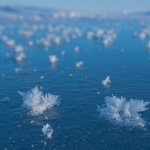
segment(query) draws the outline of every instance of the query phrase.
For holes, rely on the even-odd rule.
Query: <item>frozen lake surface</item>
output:
[[[137,149],[141,150],[150,148],[150,110],[145,108],[150,108],[147,102],[150,102],[150,54],[147,46],[150,39],[149,34],[150,30],[148,21],[134,20],[93,20],[95,19],[57,21],[42,21],[36,16],[34,21],[22,21],[21,19],[17,22],[15,19],[11,22],[5,18],[0,24],[0,113],[0,149],[40,149],[53,149],[57,150],[64,149],[90,149],[94,150],[103,149]],[[36,98],[34,94],[29,99],[29,105],[24,106],[23,104],[27,97],[23,100],[22,96],[18,95],[18,91],[26,93],[36,86],[40,87],[39,90],[43,92],[43,97],[47,93],[59,96],[60,105],[53,107],[52,103],[47,103],[47,99],[43,99],[39,96],[39,103],[35,104]],[[119,99],[114,113],[106,105],[105,96],[112,97],[112,95],[121,98],[121,96],[126,98],[125,103],[118,108]],[[102,117],[98,116],[102,113],[97,111],[97,105],[104,109],[108,108],[109,115],[106,111]],[[127,118],[126,110],[127,106],[132,104],[127,102],[132,98],[133,100],[132,107]],[[42,111],[33,113],[36,105]],[[102,82],[110,75],[110,82]],[[143,100],[140,105],[136,99]],[[121,120],[117,120],[118,115],[121,116]]]

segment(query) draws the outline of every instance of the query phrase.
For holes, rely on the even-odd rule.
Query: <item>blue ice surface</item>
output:
[[[68,22],[64,25],[69,26],[75,26],[84,31],[82,38],[73,39],[68,43],[64,42],[59,45],[60,46],[52,45],[47,53],[43,47],[34,46],[32,47],[28,47],[25,51],[26,59],[23,63],[19,64],[14,61],[14,54],[11,49],[6,46],[2,43],[0,43],[0,75],[5,74],[5,76],[0,78],[0,100],[7,96],[11,100],[7,102],[0,102],[0,149],[40,149],[47,149],[66,150],[77,149],[81,150],[86,149],[91,149],[95,150],[104,149],[118,150],[123,149],[137,149],[141,150],[150,148],[150,126],[146,124],[146,131],[136,128],[131,129],[127,127],[117,127],[107,120],[99,118],[99,115],[96,111],[97,105],[104,105],[104,96],[110,96],[113,94],[117,96],[123,96],[127,98],[140,99],[147,101],[149,101],[150,95],[150,55],[146,48],[146,44],[148,43],[149,37],[142,41],[138,38],[132,38],[133,31],[134,32],[140,33],[145,26],[140,24],[139,21],[130,20],[122,21],[118,20],[114,21],[101,20],[92,22],[91,21]],[[58,107],[47,111],[42,115],[33,117],[27,114],[29,111],[22,107],[23,100],[17,92],[18,91],[26,92],[37,85],[43,87],[43,93],[51,93],[56,95],[60,95],[61,101],[61,105]],[[96,27],[104,29],[113,29],[118,30],[116,39],[111,45],[106,48],[103,47],[100,40],[88,40],[86,34],[92,27]],[[26,47],[28,40],[20,38],[18,34],[17,35],[21,23],[17,25],[12,30],[8,23],[2,24],[6,27],[5,31],[5,35],[16,41],[16,43],[20,44]],[[49,123],[54,130],[53,139],[47,139],[47,137],[43,135],[42,130],[43,125]],[[56,54],[59,60],[56,66],[51,66],[48,55]],[[109,88],[104,88],[101,83],[109,74],[112,82]],[[43,33],[43,35],[47,32],[47,28],[42,31],[38,31],[38,34],[33,36],[31,39],[35,42]],[[150,122],[149,110],[142,113],[142,117],[148,122]],[[83,68],[78,69],[75,67],[75,63],[81,60],[84,62]],[[18,74],[15,73],[15,67],[20,67],[24,70]],[[79,48],[79,52],[75,54],[74,49],[77,45]],[[6,52],[10,52],[10,58],[5,56]],[[65,51],[64,57],[61,56],[61,50]],[[39,79],[43,74],[44,80]],[[37,72],[33,72],[33,69],[37,69]],[[71,72],[72,77],[68,76]],[[54,27],[57,23],[52,24]],[[115,25],[119,23],[119,27]],[[124,48],[124,52],[120,51]],[[44,118],[48,116],[48,120]]]

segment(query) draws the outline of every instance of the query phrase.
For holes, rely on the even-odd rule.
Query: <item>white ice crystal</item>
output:
[[[74,48],[74,51],[77,53],[79,51],[79,47],[78,46]]]
[[[18,44],[15,48],[15,52],[22,52],[24,50],[23,46],[19,45]]]
[[[25,60],[26,57],[24,52],[18,52],[20,53],[16,53],[16,55],[15,59],[17,62],[21,62]]]
[[[126,98],[120,97],[122,98],[118,98],[115,96],[111,96],[113,97],[106,97],[105,100],[105,105],[101,106],[101,108],[98,104],[98,110],[96,110],[100,113],[100,117],[103,117],[115,124],[121,126],[125,126],[140,127],[144,127],[146,123],[141,117],[141,114],[138,113],[146,110],[149,109],[145,107],[150,103],[150,102],[144,102],[143,100],[131,99],[129,100],[131,101],[127,101]]]
[[[42,132],[45,134],[43,135],[47,135],[47,138],[52,138],[53,131],[54,131],[51,126],[52,125],[47,124],[45,125],[43,125]]]
[[[58,60],[56,56],[57,55],[49,55],[50,62],[52,63],[56,63]]]
[[[60,103],[59,98],[58,100],[59,96],[50,94],[49,93],[44,96],[42,91],[39,90],[37,86],[35,87],[26,93],[20,92],[18,90],[18,92],[23,98],[23,105],[21,105],[29,110],[29,114],[33,115],[34,116],[40,115],[41,114],[48,109],[50,109],[54,107],[55,105],[59,105]]]
[[[107,86],[110,82],[111,84],[110,77],[110,76],[107,76],[105,80],[102,80],[102,85]]]
[[[75,66],[78,68],[79,68],[83,65],[83,61],[78,61],[80,62],[76,62]]]

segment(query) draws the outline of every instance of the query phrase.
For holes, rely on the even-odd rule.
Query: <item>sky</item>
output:
[[[33,6],[51,8],[62,9],[66,10],[70,10],[86,12],[100,13],[101,12],[121,12],[124,10],[128,10],[133,12],[146,11],[150,11],[150,0],[0,0],[0,4],[9,5],[16,5],[17,3],[21,3],[22,6]]]

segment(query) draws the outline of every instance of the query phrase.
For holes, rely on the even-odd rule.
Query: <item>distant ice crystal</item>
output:
[[[45,134],[43,135],[47,135],[47,138],[52,138],[53,131],[54,131],[51,126],[52,125],[47,124],[45,125],[43,125],[42,132]]]
[[[2,74],[1,77],[5,77],[5,74]]]
[[[97,30],[96,34],[98,38],[102,37],[104,33],[104,30],[102,29],[98,29],[100,30]]]
[[[18,44],[15,48],[15,52],[22,52],[24,50],[23,46],[19,45]]]
[[[33,34],[33,32],[32,31],[20,30],[19,29],[19,34],[22,38],[29,39]]]
[[[109,40],[108,39],[104,39],[102,43],[103,43],[103,45],[107,47],[109,44]]]
[[[33,69],[34,72],[37,72],[37,69]]]
[[[21,62],[25,60],[26,57],[24,52],[18,52],[20,53],[16,53],[16,55],[15,59],[17,62]]]
[[[139,36],[141,40],[142,40],[146,38],[146,35],[143,31]]]
[[[131,10],[124,9],[123,12],[122,10],[123,15],[129,15],[131,12]]]
[[[74,49],[75,52],[77,53],[79,51],[79,47],[77,45]]]
[[[93,28],[91,32],[90,30],[87,34],[87,38],[90,39],[96,39],[96,40],[100,39],[104,47],[108,47],[109,45],[113,43],[117,36],[116,31],[113,29],[108,30],[104,29]]]
[[[5,102],[9,102],[10,100],[10,98],[9,97],[5,97],[0,101]]]
[[[54,37],[54,43],[57,45],[59,45],[61,41],[60,37],[59,36],[55,36],[57,37]]]
[[[18,73],[22,71],[22,68],[15,68],[15,72]]]
[[[52,63],[56,63],[58,60],[56,56],[57,55],[49,55],[50,62]]]
[[[33,41],[29,41],[28,44],[29,46],[33,46]]]
[[[42,42],[42,43],[45,47],[49,47],[51,45],[49,41],[47,40],[43,41]]]
[[[124,52],[124,49],[121,49],[121,52]]]
[[[6,43],[7,46],[11,47],[15,46],[15,41],[13,40],[8,40]]]
[[[80,18],[81,17],[81,13],[72,11],[70,12],[69,13],[69,17],[72,18]]]
[[[90,39],[94,38],[93,37],[93,32],[91,31],[90,30],[87,34],[87,38]]]
[[[72,74],[70,72],[69,76],[72,77]]]
[[[40,79],[43,80],[44,80],[44,76],[41,76]]]
[[[123,126],[141,127],[144,127],[146,123],[139,113],[140,112],[147,110],[148,108],[145,107],[150,103],[150,102],[144,102],[143,100],[131,99],[129,100],[131,101],[127,101],[126,98],[120,97],[122,98],[118,98],[115,96],[111,96],[113,97],[105,97],[105,105],[101,106],[98,105],[98,110],[96,110],[100,113],[100,117],[103,117],[110,121],[116,125]]]
[[[39,90],[37,86],[35,87],[26,93],[20,92],[18,90],[18,92],[23,98],[23,105],[21,105],[29,110],[29,114],[33,115],[34,116],[40,115],[41,114],[48,109],[50,109],[57,105],[57,107],[60,103],[59,98],[58,100],[59,96],[50,94],[49,93],[44,96],[42,91]]]
[[[116,33],[113,33],[112,35],[112,39],[116,39],[117,36]]]
[[[78,69],[79,68],[83,65],[83,61],[78,61],[80,62],[76,62],[75,65]]]
[[[102,85],[107,86],[110,82],[111,84],[110,77],[110,76],[107,76],[105,80],[102,80]]]
[[[66,51],[61,51],[61,55],[64,56],[65,52]]]

